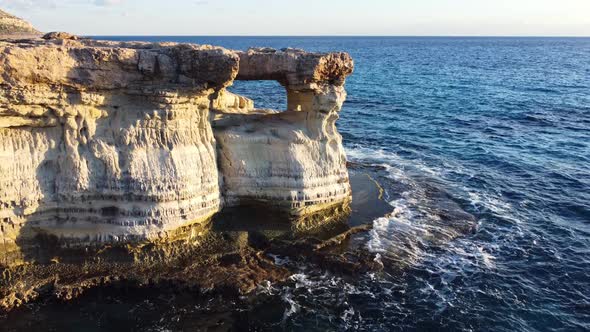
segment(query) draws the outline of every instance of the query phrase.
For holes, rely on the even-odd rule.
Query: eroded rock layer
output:
[[[346,166],[346,158],[342,145],[342,139],[335,125],[346,95],[343,85],[345,79],[353,70],[352,59],[345,53],[319,54],[307,53],[297,50],[286,50],[281,52],[255,49],[240,53],[240,65],[238,79],[251,80],[276,80],[285,87],[288,101],[287,110],[283,112],[241,112],[223,111],[214,124],[214,132],[218,142],[219,166],[223,179],[223,193],[228,205],[247,204],[251,202],[271,202],[275,206],[290,210],[295,215],[311,213],[345,201],[350,197],[350,188]]]
[[[209,220],[224,204],[233,206],[253,200],[300,215],[317,211],[332,205],[345,203],[351,196],[345,157],[335,123],[345,95],[342,83],[352,70],[352,60],[345,54],[312,54],[294,50],[282,52],[236,52],[217,47],[184,44],[121,43],[55,38],[0,43],[0,261],[6,264],[35,259],[32,254],[42,241],[55,241],[61,246],[84,246],[116,242],[134,242],[167,237],[174,229]],[[225,90],[236,79],[272,79],[281,82],[287,89],[289,104],[285,113],[256,111],[251,100],[230,93]]]

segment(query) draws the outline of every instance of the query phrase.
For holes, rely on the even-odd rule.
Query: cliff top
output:
[[[119,42],[78,38],[70,34],[54,32],[39,38],[0,41],[0,84],[20,85],[43,84],[66,86],[87,90],[119,89],[144,89],[150,87],[161,90],[167,88],[177,89],[202,90],[210,88],[218,89],[230,85],[235,80],[275,80],[286,86],[298,89],[313,89],[313,84],[324,83],[342,85],[346,77],[352,73],[354,64],[348,53],[310,53],[294,49],[277,50],[254,48],[247,51],[235,51],[208,45],[169,43]]]
[[[26,21],[0,10],[0,84],[21,84],[42,83],[94,90],[132,87],[141,89],[150,86],[197,89],[220,88],[230,85],[235,80],[275,80],[284,85],[299,89],[308,89],[317,83],[343,84],[345,78],[353,72],[353,61],[347,53],[309,53],[302,50],[289,48],[278,51],[270,48],[252,48],[246,51],[235,51],[207,45],[168,43],[120,42],[85,39],[63,32],[52,32],[43,36]]]

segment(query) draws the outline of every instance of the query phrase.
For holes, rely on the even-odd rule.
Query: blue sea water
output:
[[[390,201],[396,216],[377,219],[365,246],[383,256],[394,246],[402,224],[407,232],[429,233],[417,219],[430,217],[419,212],[420,206],[437,197],[427,195],[428,188],[436,187],[479,221],[476,232],[435,248],[417,247],[410,255],[412,265],[401,274],[368,275],[358,280],[343,280],[325,273],[315,274],[303,267],[301,273],[293,276],[289,285],[277,287],[269,285],[268,294],[276,297],[280,313],[280,323],[266,325],[263,321],[258,322],[261,327],[292,330],[483,330],[506,331],[590,330],[590,38],[467,38],[359,37],[102,37],[107,39],[187,42],[218,45],[233,49],[246,49],[253,46],[294,47],[312,51],[347,51],[355,60],[355,72],[346,82],[348,96],[338,123],[350,161],[384,168],[392,180],[406,183],[408,190]],[[286,104],[284,89],[274,82],[236,82],[232,90],[255,100],[257,107],[283,109]]]

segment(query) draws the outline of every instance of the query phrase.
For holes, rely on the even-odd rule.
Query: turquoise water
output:
[[[356,69],[345,85],[349,95],[338,123],[350,161],[378,168],[393,181],[405,184],[403,192],[389,193],[394,217],[374,220],[374,230],[364,238],[366,249],[385,257],[396,248],[400,235],[412,236],[416,242],[407,256],[411,266],[402,273],[368,274],[350,281],[304,266],[285,286],[267,285],[261,305],[236,306],[232,317],[251,329],[324,330],[484,330],[505,331],[590,330],[590,38],[477,38],[179,37],[107,37],[116,40],[176,41],[218,45],[234,49],[246,49],[252,46],[295,47],[313,51],[347,51],[354,57]],[[476,232],[442,245],[424,245],[420,239],[430,233],[423,220],[438,217],[427,213],[423,206],[436,205],[439,196],[430,192],[442,192],[462,210],[474,216],[479,223]],[[208,304],[175,304],[164,321],[154,318],[146,329],[191,329],[202,317],[213,314]],[[254,99],[258,107],[285,108],[285,91],[275,82],[237,82],[232,90]],[[139,309],[156,316],[148,307],[165,305],[149,303]]]

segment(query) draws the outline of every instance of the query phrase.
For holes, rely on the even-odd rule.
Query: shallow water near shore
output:
[[[366,170],[381,184],[388,207],[371,221],[373,229],[353,235],[341,251],[364,251],[384,269],[351,276],[302,261],[291,261],[277,252],[275,262],[292,266],[294,272],[284,284],[261,283],[253,296],[242,297],[116,288],[96,290],[71,303],[33,304],[12,314],[2,328],[17,330],[36,326],[44,329],[104,331],[123,330],[161,331],[194,330],[390,330],[490,330],[501,331],[590,330],[590,66],[590,38],[489,38],[169,37],[107,37],[116,40],[176,41],[218,45],[234,49],[246,49],[251,46],[296,47],[312,51],[347,51],[354,57],[356,68],[346,85],[349,96],[338,123],[353,168]],[[237,82],[231,90],[254,99],[257,107],[283,109],[287,103],[284,90],[275,82]]]

